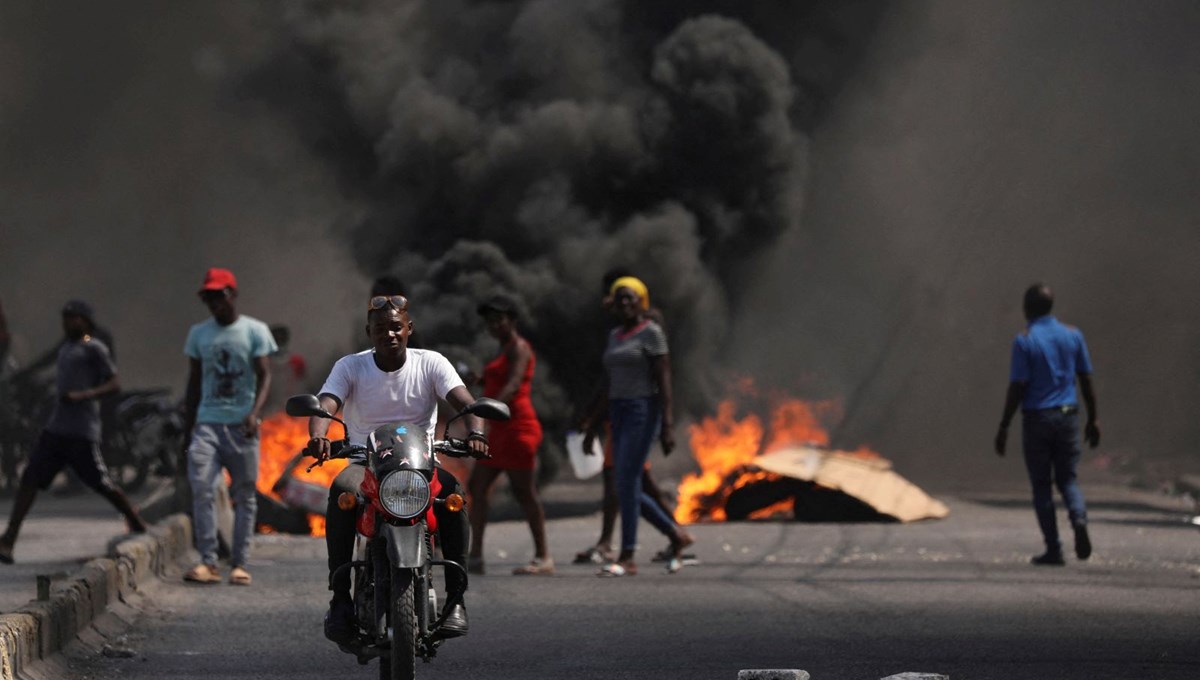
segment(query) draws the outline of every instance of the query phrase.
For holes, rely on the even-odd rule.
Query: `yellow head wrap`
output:
[[[619,278],[613,282],[610,288],[610,295],[614,295],[619,288],[628,288],[639,295],[641,299],[641,306],[644,311],[650,309],[650,303],[648,289],[644,283],[638,278],[629,276]]]

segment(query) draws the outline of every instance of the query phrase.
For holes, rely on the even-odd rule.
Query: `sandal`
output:
[[[251,585],[252,579],[250,573],[241,566],[237,566],[232,569],[229,579],[229,583],[233,585],[238,585],[247,586]]]
[[[695,539],[681,528],[676,529],[676,536],[671,540],[670,549],[674,558],[681,558],[683,555],[683,550],[695,543]]]
[[[631,560],[623,562],[611,562],[605,565],[597,572],[597,576],[604,577],[614,577],[633,576],[637,574],[637,568],[635,563]]]
[[[544,559],[532,559],[529,564],[515,568],[512,571],[513,575],[533,575],[550,576],[555,574],[555,566],[552,558],[548,557]]]
[[[674,551],[672,545],[668,543],[668,546],[659,551],[652,556],[651,561],[656,563],[661,562],[669,562],[674,556]]]
[[[221,582],[221,577],[216,566],[201,563],[195,566],[182,576],[184,581],[203,584],[211,584]]]
[[[573,561],[574,564],[601,564],[612,561],[613,557],[610,549],[599,546],[593,546],[576,554]]]

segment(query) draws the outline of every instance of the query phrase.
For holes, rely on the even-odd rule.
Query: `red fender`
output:
[[[360,487],[360,491],[366,500],[366,504],[357,518],[357,531],[365,537],[374,537],[377,529],[378,486],[378,482],[371,470],[367,469]]]
[[[426,520],[428,531],[432,534],[436,534],[438,526],[436,514],[434,512],[434,501],[442,489],[442,485],[440,479],[435,470],[432,478],[430,482],[430,496],[431,500],[430,505],[426,513]]]

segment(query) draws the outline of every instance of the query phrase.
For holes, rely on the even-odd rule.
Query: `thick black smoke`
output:
[[[807,163],[808,131],[858,53],[878,3],[856,3],[835,10],[836,3],[694,3],[536,0],[523,2],[431,1],[291,4],[278,30],[278,47],[240,87],[272,104],[337,172],[356,216],[345,232],[364,273],[394,272],[412,286],[418,332],[425,343],[477,361],[494,351],[474,315],[476,301],[497,290],[515,294],[524,304],[522,321],[542,360],[542,413],[562,415],[590,392],[606,323],[598,307],[601,275],[614,266],[630,267],[648,283],[654,305],[664,308],[673,345],[678,391],[686,407],[704,408],[722,393],[718,374],[739,282],[758,255],[799,222]]]

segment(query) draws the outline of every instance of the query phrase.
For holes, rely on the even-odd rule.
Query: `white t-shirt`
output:
[[[394,422],[405,422],[425,426],[430,440],[434,436],[439,398],[445,398],[452,389],[465,385],[450,363],[441,353],[430,350],[407,348],[405,364],[398,371],[384,372],[375,363],[372,349],[346,356],[337,361],[319,393],[332,395],[342,402],[348,437],[352,445],[365,445],[370,434],[379,427]]]

